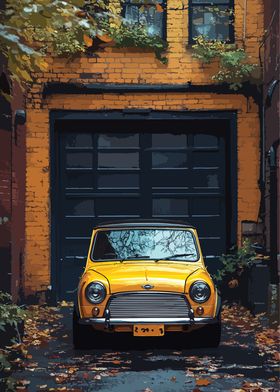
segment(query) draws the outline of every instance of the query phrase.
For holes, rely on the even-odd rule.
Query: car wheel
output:
[[[204,330],[200,332],[204,334],[203,340],[204,344],[204,347],[215,348],[219,346],[221,338],[221,320],[216,323],[207,325],[207,326],[202,329]]]
[[[91,326],[79,324],[79,317],[76,308],[74,308],[73,313],[73,326],[72,330],[73,334],[73,345],[75,349],[87,349],[92,348],[95,332],[93,328]]]
[[[198,348],[216,348],[219,346],[221,338],[221,321],[219,318],[218,322],[217,322],[213,324],[209,324],[191,333],[191,341],[194,346]]]

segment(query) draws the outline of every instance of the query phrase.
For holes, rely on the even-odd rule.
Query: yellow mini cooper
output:
[[[191,332],[201,345],[215,347],[219,346],[221,331],[221,300],[213,282],[205,267],[196,229],[189,225],[177,222],[147,221],[133,221],[98,225],[93,231],[86,266],[79,283],[73,314],[73,343],[75,348],[87,348],[90,342],[101,342],[106,333],[129,333],[136,337],[162,336],[171,332]]]

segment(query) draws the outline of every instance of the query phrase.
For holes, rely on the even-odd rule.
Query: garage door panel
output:
[[[152,188],[155,189],[159,188],[168,189],[176,188],[179,189],[188,189],[189,187],[190,182],[189,178],[190,174],[190,171],[186,169],[182,170],[181,169],[179,174],[177,170],[164,170],[156,169],[158,170],[153,169],[151,173],[151,178]]]
[[[97,175],[97,183],[98,189],[118,189],[122,188],[131,189],[139,189],[140,181],[140,174],[138,173],[110,172],[98,172]]]
[[[223,213],[224,215],[224,205],[220,197],[210,196],[205,195],[205,197],[200,197],[200,196],[192,198],[190,209],[190,213],[192,217],[200,217],[204,218],[210,216],[215,216],[220,217]]]
[[[64,213],[65,217],[71,216],[90,217],[94,217],[95,215],[95,200],[90,197],[84,198],[78,197],[80,198],[66,198],[64,202]]]
[[[94,218],[92,217],[87,217],[71,216],[73,217],[68,216],[63,220],[62,229],[66,237],[84,237],[89,236],[91,235],[94,222]]]
[[[162,151],[153,151],[152,154],[152,168],[163,168],[168,169],[177,168],[186,169],[187,167],[187,154],[186,152]]]
[[[97,144],[98,148],[106,149],[107,148],[111,149],[114,148],[138,148],[139,146],[139,134],[137,133],[121,133],[116,132],[112,133],[100,134],[97,137]]]
[[[199,149],[201,150],[193,150],[192,159],[192,164],[193,168],[214,168],[218,169],[223,162],[221,161],[221,157],[219,152],[220,151],[216,149],[211,151],[207,150],[203,150]]]
[[[223,240],[222,237],[219,236],[215,237],[203,237],[199,236],[200,241],[201,243],[202,253],[206,256],[212,256],[219,257],[221,248],[221,241]],[[212,251],[210,252],[209,253],[209,248]],[[211,260],[211,258],[208,259]]]
[[[201,131],[193,134],[193,144],[194,148],[218,148],[220,139],[219,136],[215,135],[215,131],[214,128],[212,132],[205,132]]]
[[[66,163],[66,169],[70,168],[81,168],[92,169],[93,167],[93,156],[92,152],[76,151],[66,151],[65,155]]]
[[[184,198],[180,198],[162,197],[156,197],[158,198],[153,198],[152,203],[152,207],[153,217],[187,217],[189,216],[188,209],[188,199]]]
[[[140,216],[140,205],[139,198],[121,198],[123,197],[109,198],[103,197],[96,200],[96,213],[97,217],[112,217],[131,216]]]
[[[66,175],[65,178],[65,188],[66,190],[79,189],[88,190],[93,189],[93,175],[92,171],[78,170],[68,170]]]
[[[221,187],[221,182],[223,182],[220,174],[218,170],[216,169],[209,169],[205,170],[204,168],[202,169],[194,169],[192,173],[192,177],[191,182],[193,189],[205,189],[209,191],[209,190],[218,189]]]
[[[183,149],[187,147],[187,135],[183,133],[172,133],[167,132],[163,133],[156,133],[152,134],[152,148],[183,148]]]
[[[80,129],[78,133],[76,129],[75,131],[71,132],[64,133],[64,145],[65,149],[85,148],[88,149],[93,147],[93,134],[88,132],[84,132]]]
[[[214,236],[220,236],[221,234],[220,221],[221,220],[219,216],[209,216],[207,217],[193,217],[188,220],[192,222],[192,223],[197,229],[199,235],[201,236],[205,236],[210,233]]]
[[[114,170],[123,169],[138,169],[139,167],[139,152],[137,151],[132,152],[130,151],[126,152],[122,152],[102,151],[103,152],[98,152],[98,168],[101,169],[103,168],[108,169],[116,169]]]
[[[76,257],[77,261],[78,259],[86,256],[88,252],[88,249],[90,241],[90,236],[86,237],[79,236],[81,237],[64,237],[65,243],[65,250],[64,255],[61,259],[65,261],[66,260],[73,262]]]

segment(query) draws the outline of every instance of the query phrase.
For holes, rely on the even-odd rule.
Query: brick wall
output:
[[[50,81],[90,83],[137,83],[141,84],[164,83],[172,83],[177,84],[190,82],[203,85],[212,83],[211,76],[215,70],[215,64],[203,65],[191,57],[191,49],[186,47],[188,36],[188,1],[169,0],[168,4],[167,27],[167,38],[169,45],[168,64],[164,65],[155,59],[154,53],[145,50],[108,48],[99,52],[97,58],[85,56],[70,60],[59,58],[48,58],[49,71],[35,75],[32,88],[27,97],[26,178],[26,240],[25,263],[25,289],[27,294],[37,290],[45,289],[50,281],[50,176],[49,111],[53,109],[83,110],[137,108],[150,108],[158,110],[235,110],[238,115],[238,233],[240,239],[241,220],[256,220],[258,216],[260,194],[258,186],[259,170],[259,139],[260,135],[258,111],[258,107],[252,98],[248,99],[239,94],[189,93],[147,93],[80,95],[53,95],[44,100],[41,94],[43,83]],[[251,0],[248,4],[246,17],[244,18],[244,1],[236,1],[235,14],[235,23],[236,41],[239,46],[244,43],[253,63],[258,61],[258,48],[263,32],[263,9],[261,0]]]

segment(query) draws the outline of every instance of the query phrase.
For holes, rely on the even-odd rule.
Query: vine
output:
[[[167,50],[168,46],[167,42],[160,37],[155,35],[149,35],[144,25],[128,23],[124,20],[118,25],[104,24],[104,29],[112,39],[115,47],[120,48],[125,48],[136,47],[146,49],[150,49],[154,51],[156,58],[162,62],[163,64],[167,64],[167,57],[162,54]]]
[[[199,36],[195,39],[196,43],[192,46],[193,52],[193,57],[201,61],[202,63],[207,64],[214,60],[218,60],[219,64],[219,69],[217,73],[212,76],[212,79],[220,83],[228,83],[231,89],[236,90],[241,87],[243,82],[250,81],[257,83],[259,67],[257,64],[253,64],[249,62],[249,57],[243,48],[236,48],[235,45],[229,44],[223,41],[217,40],[209,40],[204,36]]]

